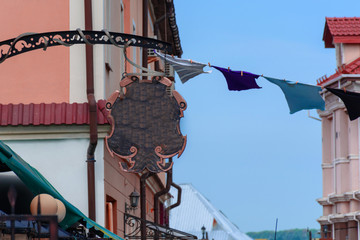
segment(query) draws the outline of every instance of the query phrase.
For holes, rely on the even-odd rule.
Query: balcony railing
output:
[[[193,235],[174,229],[164,226],[159,225],[149,221],[141,219],[132,215],[125,213],[124,216],[124,237],[130,239],[141,239],[141,225],[143,221],[146,225],[146,239],[159,239],[176,240],[180,240],[197,239],[197,237]]]

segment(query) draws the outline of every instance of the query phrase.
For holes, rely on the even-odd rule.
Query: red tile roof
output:
[[[48,104],[42,103],[40,104],[5,104],[7,105],[0,104],[0,126],[16,126],[20,125],[25,126],[32,125],[36,126],[41,125],[80,125],[89,124],[89,116],[88,103],[52,103]],[[99,125],[109,124],[107,116],[109,114],[105,108],[106,100],[99,100],[97,103],[97,120]]]
[[[360,74],[360,57],[358,58],[352,62],[351,62],[348,64],[342,66],[337,69],[335,74],[334,74],[329,77],[325,77],[320,80],[317,81],[317,85],[322,85],[327,82],[343,74]]]
[[[360,43],[360,17],[353,17],[349,18],[349,17],[338,18],[334,17],[335,18],[326,18],[325,28],[324,29],[323,39],[326,48],[334,48],[333,43]]]

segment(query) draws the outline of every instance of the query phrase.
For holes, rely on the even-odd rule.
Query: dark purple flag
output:
[[[357,119],[360,115],[360,94],[355,92],[347,91],[341,89],[325,88],[329,91],[340,98],[343,102],[348,112],[349,117],[351,121]]]
[[[256,75],[248,72],[242,71],[234,71],[227,69],[215,66],[211,66],[218,70],[223,74],[226,79],[228,85],[228,89],[231,90],[236,90],[238,91],[252,89],[256,88],[260,88],[255,81],[260,75]]]

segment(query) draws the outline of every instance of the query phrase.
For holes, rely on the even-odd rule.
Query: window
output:
[[[111,197],[107,195],[106,198],[106,212],[105,227],[112,232],[116,234],[117,234],[117,201]]]

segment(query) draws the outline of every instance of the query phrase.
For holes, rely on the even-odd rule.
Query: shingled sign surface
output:
[[[166,159],[174,156],[178,154],[178,158],[182,153],[186,144],[186,136],[183,136],[180,130],[180,118],[183,117],[183,112],[186,108],[186,103],[179,93],[174,90],[168,90],[172,83],[169,79],[162,77],[155,77],[151,80],[139,80],[137,76],[125,77],[119,84],[123,89],[123,93],[115,92],[110,98],[107,103],[107,107],[110,111],[110,116],[112,119],[112,131],[110,136],[106,137],[106,144],[110,154],[127,160],[119,162],[120,167],[127,172],[141,172],[146,169],[156,173],[169,170],[172,166],[172,162],[166,162]]]

